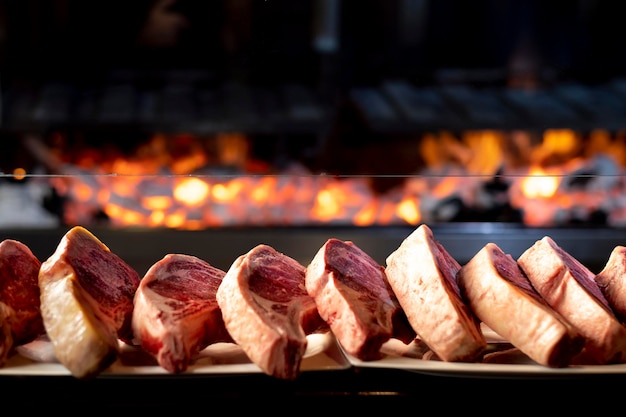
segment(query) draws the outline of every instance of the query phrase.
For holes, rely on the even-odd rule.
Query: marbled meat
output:
[[[308,295],[305,288],[305,267],[297,261],[265,244],[259,244],[245,254],[238,257],[227,271],[217,291],[216,296],[226,328],[233,339],[242,349],[251,361],[267,374],[281,379],[292,380],[300,374],[300,366],[308,344],[307,335],[319,331],[329,331],[326,325],[319,315],[313,298]]]
[[[85,379],[94,377],[111,365],[117,357],[120,340],[126,342],[132,341],[132,329],[131,325],[134,295],[141,279],[137,272],[86,229],[80,226],[75,226],[64,235],[54,253],[42,263],[38,277],[41,294],[41,313],[46,332],[53,346],[56,357],[76,378]]]
[[[599,364],[622,363],[626,361],[626,330],[611,309],[595,280],[595,274],[559,246],[548,235],[536,242],[519,256],[517,261],[536,290],[549,305],[568,321],[586,338],[583,350],[575,359],[576,364]]]
[[[422,224],[403,240],[399,247],[386,258],[386,274],[391,287],[407,316],[409,322],[421,340],[443,361],[456,362],[471,362],[479,360],[488,345],[480,329],[478,319],[462,298],[456,279],[456,275],[461,266],[434,237],[432,230],[427,225]]]
[[[330,238],[321,247],[307,267],[306,276],[306,288],[310,296],[314,299],[321,317],[327,322],[338,341],[346,352],[362,360],[378,360],[382,355],[380,350],[383,344],[393,337],[404,338],[405,343],[412,341],[415,336],[407,321],[403,311],[388,283],[384,268],[369,255],[352,242]],[[406,326],[410,331],[400,329]]]
[[[45,332],[40,309],[40,291],[38,283],[38,278],[41,262],[24,243],[15,240],[7,239],[0,243],[0,302],[5,304],[11,309],[11,324],[13,344],[20,345],[31,341]]]
[[[226,272],[195,256],[180,254],[167,254],[164,258],[152,265],[143,278],[135,294],[132,324],[135,341],[147,352],[154,356],[161,367],[172,373],[178,373],[186,371],[196,355],[208,345],[219,342],[233,342],[225,327],[216,297],[217,290]]]
[[[495,243],[488,243],[461,268],[457,275],[457,281],[462,295],[472,310],[482,322],[537,363],[549,367],[564,367],[569,365],[582,348],[584,339],[572,326],[549,306],[535,290],[516,262],[510,255],[504,253]]]

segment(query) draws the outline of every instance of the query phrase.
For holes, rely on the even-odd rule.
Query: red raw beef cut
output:
[[[563,367],[569,365],[582,348],[584,340],[571,325],[550,307],[535,290],[516,262],[510,255],[506,254],[494,243],[488,243],[466,264],[461,268],[457,275],[458,284],[464,298],[474,313],[491,329],[539,364],[550,367]]]
[[[586,339],[585,345],[580,355],[574,360],[577,364],[598,364],[621,363],[626,362],[626,329],[616,317],[595,281],[595,275],[576,259],[556,244],[549,236],[545,236],[521,254],[517,261],[536,290],[548,304],[575,327]]]
[[[602,270],[596,275],[595,280],[600,289],[614,313],[622,323],[626,323],[626,246],[617,245],[612,251],[606,264]]]
[[[456,276],[461,266],[434,237],[432,230],[424,224],[413,231],[387,259],[386,273],[391,287],[417,335],[441,360],[451,362],[472,362],[478,360],[486,349],[487,343],[480,329],[479,320],[463,300],[456,281]]]
[[[40,309],[40,291],[38,281],[38,276],[41,264],[39,260],[26,245],[16,240],[6,239],[0,243],[0,301],[10,307],[12,315],[11,324],[13,344],[17,346],[33,340],[45,332]]]
[[[134,295],[141,279],[137,272],[111,251],[89,231],[77,225],[65,234],[53,254],[41,264],[39,276],[39,283],[41,294],[41,312],[46,332],[53,346],[56,357],[75,377],[82,379],[94,377],[113,363],[118,356],[119,340],[130,342],[132,338],[132,329],[131,325]]]
[[[326,321],[339,342],[346,352],[362,360],[378,360],[382,355],[380,350],[383,344],[396,335],[408,344],[416,335],[409,326],[404,313],[390,287],[383,267],[352,242],[330,237],[318,251],[306,270],[306,290],[314,299],[321,317]],[[402,332],[401,326],[412,330]]]
[[[216,296],[226,328],[233,339],[242,349],[251,361],[258,366],[267,374],[278,378],[290,380],[295,379],[300,373],[300,366],[308,344],[307,335],[319,331],[328,331],[326,324],[319,315],[314,300],[307,293],[304,286],[306,268],[297,261],[277,251],[268,245],[260,244],[236,259],[226,273],[217,291]]]
[[[196,354],[208,345],[219,342],[233,342],[225,327],[216,297],[217,290],[223,279],[225,272],[194,256],[181,254],[167,254],[164,258],[152,265],[143,278],[135,294],[132,326],[135,339],[145,351],[153,355],[161,366],[169,372],[178,373],[186,371]]]

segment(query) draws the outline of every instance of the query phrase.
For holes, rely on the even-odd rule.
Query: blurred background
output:
[[[626,159],[626,58],[620,22],[625,6],[615,1],[305,0],[156,0],[118,1],[26,0],[18,2],[0,1],[0,170],[3,174],[0,215],[7,227],[93,224],[197,229],[233,225],[415,225],[421,222],[510,222],[534,227],[586,225],[620,227],[626,223],[623,176]],[[16,209],[34,201],[32,212]]]

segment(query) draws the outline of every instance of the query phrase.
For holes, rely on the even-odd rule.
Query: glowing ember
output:
[[[186,205],[191,206],[199,206],[206,200],[210,192],[210,186],[204,181],[198,178],[185,178],[180,181],[180,183],[175,186],[173,196],[177,201],[182,202]]]
[[[550,198],[555,195],[559,185],[559,179],[554,176],[548,175],[544,170],[539,167],[532,167],[528,176],[522,179],[521,186],[524,195],[528,198]]]
[[[365,226],[380,225],[416,225],[423,222],[462,221],[499,221],[497,213],[520,212],[517,220],[536,227],[582,222],[604,218],[608,226],[626,226],[626,187],[623,169],[626,159],[626,141],[623,136],[612,137],[607,131],[593,131],[587,139],[568,130],[548,130],[540,137],[524,132],[471,131],[456,137],[448,132],[425,134],[415,151],[416,168],[414,175],[406,175],[402,184],[384,192],[373,191],[372,180],[377,176],[334,176],[313,174],[300,165],[277,174],[264,164],[249,157],[246,137],[240,134],[224,134],[211,146],[189,135],[172,138],[157,134],[133,156],[116,155],[109,160],[98,161],[92,151],[63,162],[63,176],[51,177],[50,183],[67,202],[63,221],[68,224],[88,224],[90,219],[105,215],[112,226],[136,226],[199,229],[209,227],[252,225],[316,225],[323,224]]]
[[[418,202],[410,198],[406,198],[398,205],[398,215],[408,223],[411,224],[418,224],[421,219],[420,210],[419,212]]]

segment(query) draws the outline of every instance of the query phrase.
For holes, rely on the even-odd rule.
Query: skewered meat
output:
[[[472,310],[482,322],[536,362],[542,365],[552,367],[563,367],[569,365],[582,348],[584,340],[571,325],[550,307],[535,290],[516,262],[510,255],[506,254],[494,243],[488,243],[462,267],[457,275],[457,281],[462,295]]]
[[[584,349],[575,361],[581,364],[597,364],[620,363],[626,361],[626,329],[616,317],[595,281],[595,275],[576,259],[556,244],[552,238],[545,236],[521,254],[517,261],[536,290],[549,305],[573,325],[586,339]]]
[[[38,276],[41,263],[26,245],[16,240],[6,239],[0,243],[0,301],[10,308],[12,317],[11,321],[12,339],[15,346],[29,342],[45,332],[40,309],[40,291],[38,283]]]
[[[131,324],[133,305],[133,298],[140,281],[138,273],[87,230],[77,225],[65,234],[53,254],[41,264],[39,276],[39,283],[41,294],[41,312],[45,329],[52,344],[57,358],[75,377],[83,379],[94,377],[109,366],[117,358],[119,342],[132,340]]]
[[[341,345],[348,353],[362,360],[373,360],[381,357],[380,347],[394,335],[402,333],[398,330],[404,317],[404,313],[390,287],[383,267],[352,242],[331,238],[320,248],[307,268],[306,275],[306,290],[314,299],[321,317],[325,320]],[[407,343],[414,338],[414,332],[410,331],[408,338],[404,337]]]
[[[305,274],[305,267],[295,260],[277,251],[268,245],[260,244],[236,259],[226,273],[217,291],[216,296],[226,328],[233,339],[243,350],[251,361],[262,369],[266,374],[288,380],[295,379],[300,373],[300,365],[308,344],[306,335],[327,327],[319,315],[314,300],[307,293],[304,286]]]
[[[595,280],[601,291],[614,313],[622,323],[626,323],[626,246],[617,245],[612,251],[607,262],[602,270],[596,275]]]
[[[387,257],[386,273],[391,286],[418,337],[424,341],[441,360],[453,362],[470,362],[478,360],[486,348],[486,341],[480,330],[479,321],[462,298],[456,280],[456,275],[461,266],[434,237],[432,230],[423,223],[409,235],[394,252]]]
[[[156,358],[160,366],[172,373],[185,372],[197,353],[210,344],[220,342],[232,342],[224,324],[216,298],[216,293],[225,272],[194,256],[181,254],[169,254],[152,265],[143,278],[135,294],[132,325],[135,338],[142,348]]]

